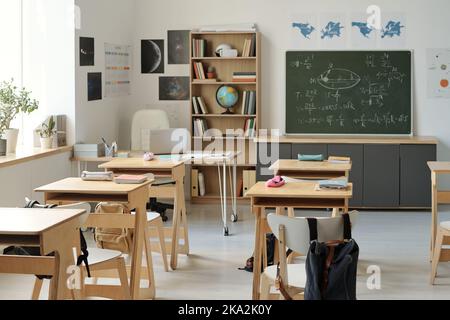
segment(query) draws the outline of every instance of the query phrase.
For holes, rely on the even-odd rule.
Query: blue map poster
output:
[[[352,14],[349,27],[350,29],[351,45],[353,48],[366,49],[374,49],[377,47],[379,32],[379,30],[377,30],[368,25],[368,18],[367,14],[359,12]]]
[[[289,28],[290,28],[291,46],[292,49],[313,49],[317,48],[318,44],[320,30],[318,28],[318,19],[316,14],[312,13],[304,13],[300,14],[295,14],[291,15],[290,23]]]
[[[347,22],[348,20],[346,14],[340,13],[324,13],[320,15],[318,28],[319,32],[321,46],[325,48],[343,48],[347,47],[347,40],[350,29]]]
[[[401,13],[384,13],[382,16],[382,20],[380,34],[379,39],[381,47],[386,48],[404,48],[406,44],[407,34],[408,27],[406,19],[405,14]]]

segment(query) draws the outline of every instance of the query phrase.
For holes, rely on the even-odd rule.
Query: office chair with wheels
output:
[[[166,112],[162,110],[141,110],[136,112],[132,120],[131,135],[131,147],[132,151],[150,151],[156,154],[169,154],[173,151],[171,149],[172,143],[158,143],[158,146],[152,146],[152,138],[151,140],[152,130],[156,135],[156,132],[160,133],[165,130],[170,130],[170,126],[168,116]],[[168,210],[173,210],[174,208],[173,204],[170,204],[158,202],[156,198],[150,198],[146,209],[156,212],[160,214],[165,223],[168,219],[166,212]],[[175,184],[175,181],[168,179],[158,179],[151,185],[155,186],[159,186]]]

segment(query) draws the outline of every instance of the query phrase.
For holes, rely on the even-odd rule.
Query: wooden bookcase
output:
[[[224,133],[229,129],[244,129],[246,119],[254,119],[256,135],[260,128],[261,110],[260,88],[261,84],[261,37],[259,32],[191,32],[190,41],[191,48],[190,53],[191,58],[190,87],[191,96],[190,102],[192,145],[194,150],[206,150],[223,151],[232,149],[242,152],[238,159],[237,174],[237,184],[236,188],[238,199],[242,199],[244,184],[249,184],[248,177],[254,177],[248,173],[256,170],[256,145],[253,137],[235,136],[224,136],[202,137],[194,135],[194,119],[204,119],[209,129],[217,129]],[[218,169],[214,166],[198,165],[192,167],[194,181],[191,181],[191,198],[194,203],[219,201]],[[240,99],[232,110],[233,114],[222,114],[226,111],[216,102],[216,92],[221,85],[229,85],[237,89]],[[206,73],[209,66],[215,67],[217,82],[204,82],[196,80],[194,66],[195,62],[202,62]],[[256,91],[256,111],[254,115],[242,115],[243,91]],[[214,50],[221,44],[228,44],[234,49],[238,49],[238,57],[228,58],[216,57]],[[256,82],[233,83],[233,72],[256,72]],[[256,55],[251,57],[242,57],[245,39],[256,38]],[[193,52],[193,39],[201,39],[206,40],[206,48],[205,57],[194,57]],[[202,97],[207,107],[207,114],[194,114],[193,97]],[[205,176],[205,196],[197,195],[197,182],[195,178],[200,171]],[[231,195],[231,189],[226,192]]]

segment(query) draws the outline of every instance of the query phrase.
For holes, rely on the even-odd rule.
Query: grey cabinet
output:
[[[363,192],[364,178],[363,180],[364,172],[364,146],[361,144],[329,144],[328,147],[328,156],[343,156],[350,157],[352,161],[352,168],[349,177],[349,181],[353,183],[353,196],[349,203],[350,207],[359,207],[363,205]]]
[[[400,145],[400,206],[405,207],[431,207],[431,174],[427,164],[428,161],[436,161],[436,145]]]
[[[366,207],[380,207],[391,208],[399,206],[400,168],[399,154],[400,150],[400,145],[383,145],[372,144],[364,146],[364,174],[363,205]]]
[[[294,159],[298,159],[298,154],[304,154],[313,155],[322,154],[326,159],[328,156],[328,145],[326,144],[293,144],[292,147],[292,153],[291,158]]]
[[[269,171],[268,168],[279,159],[291,159],[291,144],[287,144],[283,143],[279,144],[275,143],[271,144],[263,143],[258,143],[257,158],[256,175],[257,181],[265,181],[273,177],[273,172]]]

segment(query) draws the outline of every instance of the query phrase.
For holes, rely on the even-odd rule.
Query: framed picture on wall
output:
[[[189,100],[190,93],[189,90],[189,77],[159,77],[159,100],[163,101],[178,100]]]
[[[87,82],[88,90],[88,101],[101,100],[102,98],[102,73],[88,73],[88,78]]]
[[[190,30],[173,30],[168,32],[168,64],[189,64],[189,49],[190,51],[189,40]]]
[[[80,66],[94,66],[95,64],[95,42],[94,38],[86,37],[80,37],[79,45],[80,47]]]
[[[141,40],[141,72],[144,74],[155,74],[155,73],[159,74],[164,73],[164,40]]]

